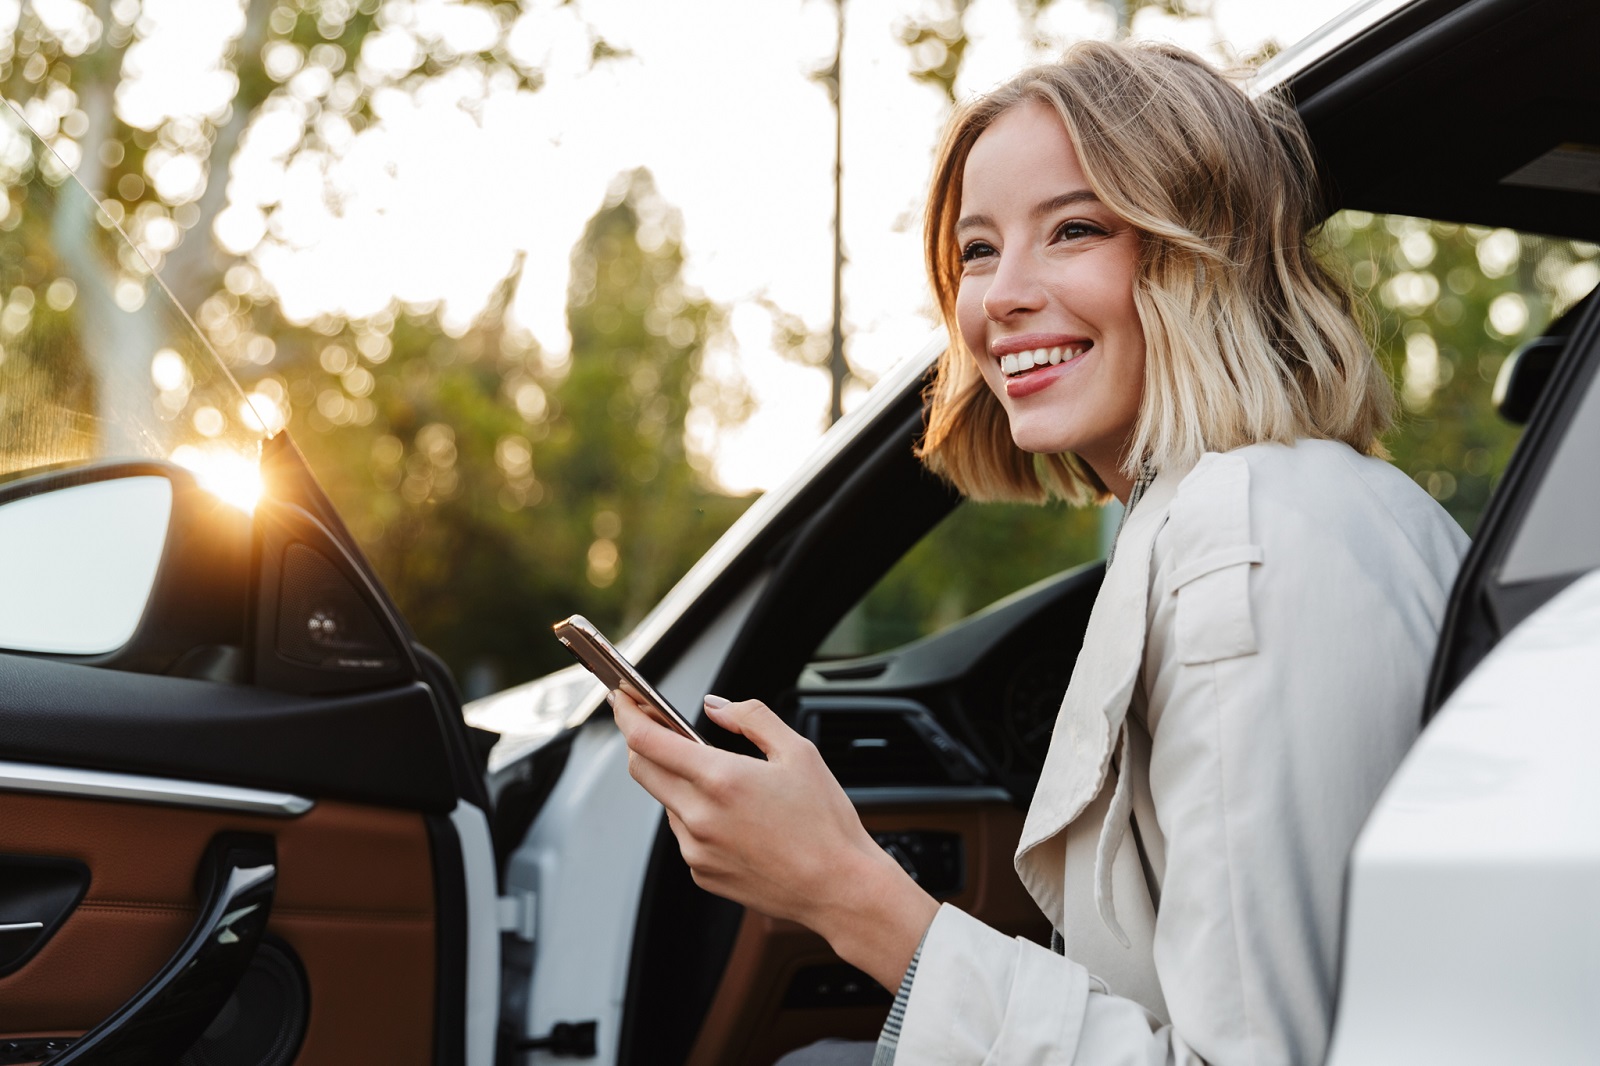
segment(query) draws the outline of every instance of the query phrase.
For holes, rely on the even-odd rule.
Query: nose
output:
[[[985,314],[991,321],[1002,323],[1041,308],[1044,301],[1044,292],[1035,257],[1021,252],[1009,255],[1001,254],[982,301]]]

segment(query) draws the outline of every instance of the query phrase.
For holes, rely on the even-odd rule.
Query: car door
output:
[[[7,193],[0,254],[0,949],[0,1062],[301,1064],[366,1062],[487,1064],[492,1058],[495,965],[494,886],[482,781],[448,672],[414,641],[292,444],[244,395],[126,238],[9,107],[0,108],[0,181]]]

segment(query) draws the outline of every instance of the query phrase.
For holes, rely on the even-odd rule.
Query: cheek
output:
[[[975,361],[977,372],[997,394],[1004,394],[997,365],[986,356],[988,336],[988,319],[983,307],[984,290],[980,279],[963,280],[958,292],[956,306],[958,330],[971,358]]]
[[[968,349],[977,357],[986,351],[988,322],[983,306],[984,291],[980,278],[963,279],[957,291],[956,308],[957,325]]]
[[[1133,296],[1130,291],[1125,298],[1123,328],[1129,356],[1123,369],[1123,376],[1135,397],[1133,403],[1136,408],[1142,395],[1146,374],[1147,349],[1143,328]]]

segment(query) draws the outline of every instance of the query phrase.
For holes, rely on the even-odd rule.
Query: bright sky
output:
[[[682,213],[689,282],[732,310],[731,331],[712,358],[713,367],[737,367],[756,392],[757,414],[717,442],[716,475],[732,491],[771,487],[799,462],[824,428],[828,388],[823,372],[784,361],[771,350],[771,319],[757,301],[767,299],[825,332],[831,310],[833,117],[825,91],[807,76],[832,54],[835,10],[828,0],[694,0],[585,0],[573,6],[530,0],[512,39],[519,57],[540,61],[548,81],[538,93],[492,90],[472,114],[458,106],[461,85],[448,82],[415,97],[390,90],[374,100],[379,122],[357,136],[329,121],[320,131],[333,157],[307,156],[287,170],[280,162],[297,137],[298,116],[262,114],[240,151],[217,232],[227,245],[249,249],[263,237],[260,204],[280,203],[276,229],[254,254],[292,318],[330,311],[361,315],[381,310],[394,295],[412,302],[440,301],[446,325],[465,326],[520,252],[527,256],[514,313],[548,351],[567,349],[564,314],[570,251],[617,173],[648,166],[664,198]],[[850,361],[869,380],[915,350],[932,326],[916,235],[925,182],[946,111],[938,91],[909,77],[910,55],[896,31],[908,16],[932,10],[939,0],[850,0],[844,69],[846,297]],[[196,96],[231,96],[230,76],[209,59],[240,27],[239,9],[211,0],[146,0],[145,15],[184,28],[185,44],[129,54],[144,75],[117,102],[125,114],[206,110]],[[1055,0],[1040,20],[1052,46],[1031,51],[1013,0],[974,0],[968,15],[970,45],[958,90],[980,92],[1078,36],[1110,37],[1114,16],[1102,0]],[[1267,38],[1288,45],[1338,13],[1346,0],[1215,0],[1212,18],[1179,22],[1148,11],[1134,25],[1135,36],[1163,38],[1215,55],[1222,40],[1236,55],[1252,52]],[[415,34],[449,31],[467,43],[482,30],[451,0],[390,0],[390,29],[369,40],[363,64],[403,63]],[[631,56],[589,69],[590,37],[581,19]],[[308,98],[328,89],[309,65],[297,75]]]

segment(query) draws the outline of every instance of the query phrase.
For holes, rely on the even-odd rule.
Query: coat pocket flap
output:
[[[1172,578],[1178,600],[1175,621],[1177,649],[1182,663],[1193,665],[1253,654],[1258,650],[1250,603],[1249,582],[1251,566],[1262,561],[1262,550],[1252,544],[1214,551],[1177,571]]]
[[[1175,570],[1171,578],[1171,588],[1175,591],[1197,579],[1228,567],[1250,564],[1259,566],[1264,560],[1264,554],[1260,546],[1246,544],[1216,550]]]

